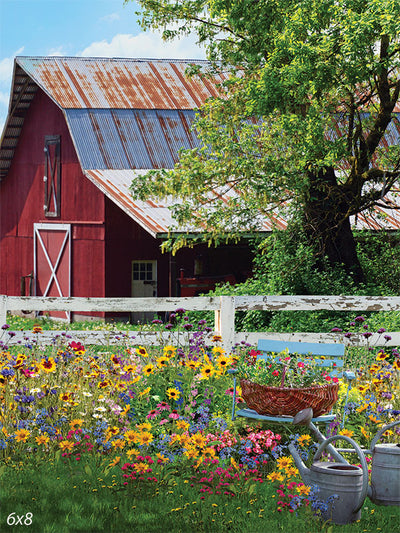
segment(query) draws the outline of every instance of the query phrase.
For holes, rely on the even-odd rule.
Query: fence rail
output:
[[[214,311],[215,323],[215,333],[221,335],[225,349],[230,350],[234,344],[244,341],[254,344],[261,338],[311,342],[349,342],[339,333],[309,333],[295,332],[291,333],[263,332],[235,332],[235,311],[261,310],[270,311],[319,310],[364,312],[369,311],[400,311],[400,297],[364,296],[290,296],[272,295],[250,296],[228,296],[161,298],[133,298],[23,297],[0,295],[0,327],[6,323],[7,312],[31,311],[110,312],[169,312],[181,308],[190,311]],[[89,343],[118,342],[120,338],[112,338],[109,331],[81,331],[69,330],[68,334],[75,339]],[[133,332],[128,333],[140,343],[154,344],[160,341],[160,334],[165,339],[172,340],[177,333],[171,332],[156,333],[147,331]],[[388,332],[389,340],[385,340],[383,335],[375,333],[369,338],[368,343],[379,346],[383,345],[394,346],[400,345],[400,332]],[[15,332],[16,335],[7,339],[7,344],[20,343],[29,332]],[[54,336],[61,332],[49,331],[41,335],[41,342],[53,342]],[[361,332],[353,336],[351,342],[361,344],[368,342]]]

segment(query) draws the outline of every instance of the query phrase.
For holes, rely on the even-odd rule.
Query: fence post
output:
[[[220,309],[215,312],[216,329],[220,336],[221,334],[223,348],[228,352],[232,350],[235,340],[235,296],[220,296]]]
[[[0,327],[6,324],[7,318],[7,296],[5,295],[0,295]]]

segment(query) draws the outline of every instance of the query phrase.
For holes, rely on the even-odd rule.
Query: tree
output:
[[[203,227],[204,237],[213,242],[225,237],[236,238],[244,228],[253,229],[266,215],[279,224],[279,212],[289,219],[299,216],[306,235],[321,258],[327,257],[331,264],[342,264],[360,282],[363,277],[350,224],[350,217],[370,210],[377,206],[397,208],[388,198],[400,174],[400,145],[384,140],[389,128],[395,128],[398,142],[400,129],[399,115],[400,71],[400,1],[393,0],[139,0],[143,28],[162,29],[166,39],[193,32],[206,47],[211,68],[205,73],[193,68],[191,75],[211,75],[220,80],[220,96],[209,101],[199,110],[195,126],[202,145],[199,149],[182,152],[179,162],[173,170],[153,171],[132,187],[140,197],[180,197],[173,210],[179,225]],[[182,234],[175,247],[187,242]]]

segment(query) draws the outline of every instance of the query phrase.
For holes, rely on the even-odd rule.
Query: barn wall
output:
[[[0,293],[11,295],[20,295],[20,278],[33,272],[33,223],[71,223],[73,240],[72,247],[72,296],[105,296],[104,271],[104,198],[102,193],[82,175],[78,159],[62,111],[39,89],[27,113],[16,151],[8,175],[0,184]],[[43,211],[44,139],[46,135],[61,135],[61,212],[58,218],[46,218]]]

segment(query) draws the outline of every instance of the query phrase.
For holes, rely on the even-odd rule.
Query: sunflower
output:
[[[203,379],[207,379],[211,377],[215,372],[213,365],[209,364],[205,365],[203,365],[201,369],[201,378]]]
[[[212,348],[212,351],[215,356],[220,356],[224,354],[225,352],[225,350],[221,347],[217,346]]]
[[[129,430],[125,432],[124,437],[127,442],[132,443],[136,442],[138,434],[138,433],[133,430]]]
[[[150,432],[144,431],[145,432],[141,432],[138,436],[138,441],[139,445],[149,445],[153,440],[153,436]]]
[[[277,459],[277,464],[279,469],[286,469],[292,465],[293,463],[292,458],[287,456],[283,456]]]
[[[152,374],[153,373],[155,368],[153,364],[149,363],[142,369],[143,374],[148,375]]]
[[[197,432],[191,436],[191,440],[193,444],[194,445],[198,447],[203,448],[205,445],[205,438],[201,433]]]
[[[160,357],[156,359],[157,366],[158,368],[162,368],[166,367],[169,361],[169,358],[165,356],[160,356]]]
[[[141,431],[150,431],[152,428],[152,424],[148,422],[144,422],[142,423],[137,425],[138,430]]]
[[[198,457],[199,453],[199,452],[196,447],[192,446],[190,446],[185,450],[184,455],[189,459],[195,459]]]
[[[268,475],[267,474],[267,479],[272,482],[277,481],[281,482],[284,481],[284,478],[280,472],[273,472]]]
[[[175,356],[176,352],[176,347],[169,345],[168,345],[163,348],[163,354],[169,359],[173,358]]]
[[[185,364],[186,367],[192,370],[196,370],[201,364],[201,362],[199,361],[188,360]]]
[[[393,365],[393,367],[398,370],[400,370],[400,358],[398,357],[394,360]]]
[[[232,363],[232,359],[229,357],[225,355],[221,354],[217,359],[217,364],[219,368],[224,370],[228,366]]]
[[[166,393],[169,399],[179,400],[181,394],[179,390],[175,388],[170,388],[166,390]]]
[[[85,422],[81,419],[72,419],[69,424],[72,429],[76,429],[76,426],[80,427]]]

